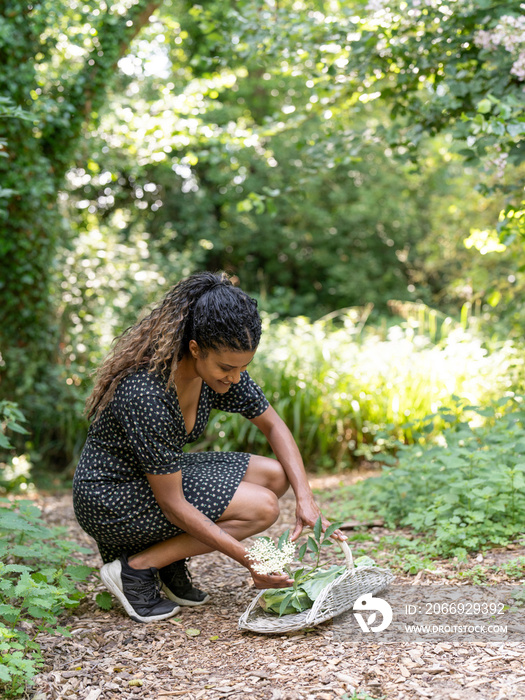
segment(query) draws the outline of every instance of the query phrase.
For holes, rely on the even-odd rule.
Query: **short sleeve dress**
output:
[[[249,419],[259,416],[270,406],[261,389],[246,372],[241,373],[240,381],[223,394],[216,393],[203,381],[194,428],[188,434],[175,389],[166,390],[166,380],[144,369],[131,374],[120,382],[111,401],[96,422],[92,423],[73,481],[73,500],[76,517],[82,528],[95,539],[104,563],[115,560],[123,553],[131,555],[183,532],[164,517],[145,474],[168,474],[182,470],[182,481],[185,498],[200,511],[214,521],[218,520],[232,499],[246,471],[250,457],[247,453],[217,451],[189,453],[182,451],[185,445],[195,441],[205,429],[212,409],[241,414]]]

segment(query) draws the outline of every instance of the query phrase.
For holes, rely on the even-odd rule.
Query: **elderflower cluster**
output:
[[[281,573],[283,573],[285,565],[292,563],[294,559],[296,546],[288,540],[282,544],[281,549],[278,549],[274,542],[270,539],[260,538],[255,543],[247,552],[248,557],[255,562],[254,569],[256,573],[263,575]]]
[[[491,30],[482,30],[477,32],[475,36],[475,44],[481,48],[488,50],[493,50],[500,46],[513,55],[515,59],[510,72],[514,75],[521,81],[525,80],[525,16],[515,17],[510,15],[506,15],[501,17],[495,28]]]

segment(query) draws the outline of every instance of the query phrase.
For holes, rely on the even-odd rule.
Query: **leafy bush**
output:
[[[423,535],[436,555],[466,557],[467,551],[476,551],[492,545],[504,545],[524,532],[525,506],[525,411],[522,398],[513,400],[503,399],[490,408],[464,407],[475,417],[480,415],[487,420],[484,425],[476,427],[449,414],[450,425],[436,441],[422,440],[412,445],[400,445],[397,466],[385,468],[381,475],[340,491],[341,503],[333,509],[333,517],[359,517],[371,513],[383,517],[389,528],[408,527]],[[429,430],[437,415],[427,417]]]
[[[416,318],[387,328],[364,327],[369,309],[351,309],[311,323],[304,317],[273,324],[267,318],[260,348],[250,371],[263,388],[268,398],[292,431],[307,465],[321,468],[348,467],[357,456],[369,458],[394,446],[397,440],[411,443],[416,426],[430,413],[445,405],[457,413],[461,408],[450,398],[455,394],[465,397],[468,402],[485,404],[507,392],[519,382],[519,366],[513,346],[505,344],[489,353],[479,338],[446,318],[441,320],[437,343],[433,342]],[[267,448],[264,440],[255,427],[238,416],[218,415],[210,421],[208,436],[211,443],[217,440],[221,449],[239,449],[261,452]],[[434,425],[436,433],[446,422],[441,415],[441,422]]]
[[[26,418],[16,403],[6,400],[0,400],[0,493],[13,490],[19,487],[23,488],[27,487],[29,465],[24,455],[12,457],[10,453],[13,447],[10,437],[5,433],[12,432],[24,435],[29,433],[22,424],[26,422]],[[6,462],[2,461],[2,453],[6,454]]]
[[[21,424],[26,420],[23,414],[18,407],[16,403],[6,400],[0,400],[0,449],[4,450],[11,449],[12,444],[5,432],[8,430],[24,434],[28,432]]]
[[[40,510],[30,501],[12,502],[6,499],[0,499],[0,688],[6,697],[22,694],[26,685],[43,666],[43,659],[38,642],[38,634],[42,632],[56,632],[67,635],[67,630],[58,624],[61,614],[77,606],[84,595],[77,587],[77,583],[85,581],[93,569],[71,558],[73,551],[89,551],[63,539],[65,528],[48,528],[42,522]]]

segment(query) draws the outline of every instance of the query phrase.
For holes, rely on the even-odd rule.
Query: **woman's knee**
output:
[[[274,492],[257,484],[243,481],[239,486],[232,500],[219,521],[234,520],[248,523],[252,523],[257,527],[257,531],[261,531],[275,522],[280,513],[278,497]]]
[[[279,498],[286,492],[289,486],[289,482],[285,472],[280,462],[275,459],[256,455],[251,455],[244,479],[248,482],[258,484],[271,491]]]
[[[275,523],[279,516],[280,512],[278,497],[274,492],[265,488],[261,488],[256,500],[253,504],[254,510],[256,514],[256,519],[260,521],[260,523],[266,527],[268,527]]]

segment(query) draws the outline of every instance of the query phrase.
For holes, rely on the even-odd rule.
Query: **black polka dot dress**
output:
[[[76,517],[82,528],[96,540],[102,558],[105,563],[115,560],[123,553],[130,555],[183,532],[164,517],[145,474],[168,474],[182,470],[182,481],[185,498],[200,511],[214,521],[220,518],[234,495],[246,471],[250,457],[248,453],[226,452],[183,453],[183,447],[197,439],[205,429],[212,408],[240,414],[249,419],[260,415],[270,406],[262,391],[246,372],[241,373],[241,379],[224,394],[217,393],[203,382],[194,427],[188,435],[175,390],[166,390],[164,380],[146,370],[140,370],[121,381],[112,399],[97,421],[92,424],[73,480],[73,500]]]

